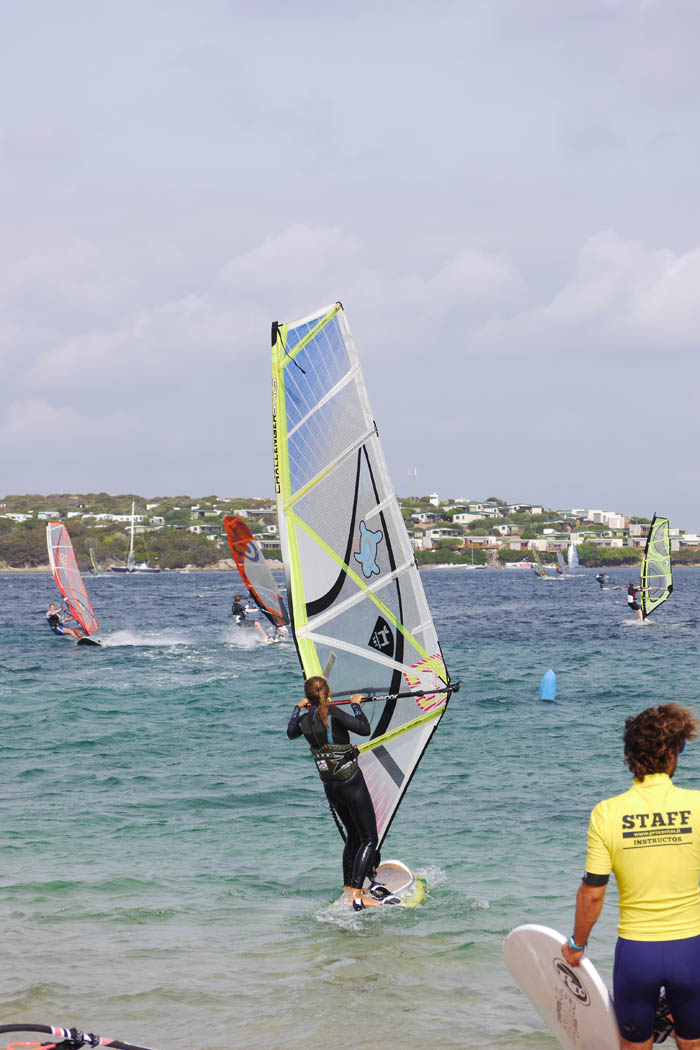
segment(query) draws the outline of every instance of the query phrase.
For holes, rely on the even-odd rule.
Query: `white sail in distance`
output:
[[[373,801],[381,845],[412,776],[446,708],[452,689],[441,651],[401,512],[389,476],[351,332],[341,303],[337,303],[298,321],[272,325],[274,470],[280,537],[294,637],[305,677],[325,675],[334,699],[355,694],[392,697],[364,706],[372,725],[371,739],[357,742],[361,752],[360,764]]]

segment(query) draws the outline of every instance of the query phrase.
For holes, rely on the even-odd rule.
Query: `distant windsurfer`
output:
[[[622,1050],[652,1050],[659,995],[662,985],[673,1021],[675,1039],[681,1050],[700,1050],[700,892],[700,791],[680,788],[671,781],[686,742],[697,738],[700,724],[691,710],[673,702],[648,709],[626,720],[623,737],[625,761],[635,778],[629,791],[598,803],[590,815],[585,873],[578,889],[573,935],[562,948],[562,955],[573,968],[580,964],[590,935],[602,910],[610,873],[615,874],[619,895],[620,916],[613,974],[613,997]]]
[[[247,620],[247,607],[243,603],[243,597],[239,594],[235,594],[232,606],[232,615],[237,626],[246,627],[252,626],[263,639],[266,643],[271,640],[259,622],[255,620]]]
[[[235,594],[232,606],[232,615],[237,625],[242,626],[246,619],[247,609],[243,602],[243,597],[239,594]]]
[[[50,603],[46,615],[47,621],[50,628],[54,633],[60,636],[65,635],[69,636],[77,640],[85,636],[85,632],[79,628],[68,626],[66,622],[74,618],[71,614],[66,611],[64,607],[58,608],[54,603]]]
[[[599,573],[595,576],[595,580],[599,583],[600,590],[604,589],[609,582],[609,578],[607,573]]]
[[[331,808],[345,826],[346,834],[343,861],[344,888],[353,909],[359,911],[387,900],[388,891],[378,886],[364,893],[363,886],[369,871],[376,866],[378,835],[374,807],[359,762],[359,750],[350,743],[349,732],[368,737],[372,729],[361,707],[362,697],[358,693],[351,698],[352,715],[340,706],[329,707],[330,691],[326,679],[316,675],[304,681],[305,698],[295,706],[287,728],[287,736],[292,740],[303,735],[309,744]]]
[[[630,581],[627,590],[627,600],[628,606],[633,613],[636,620],[642,621],[643,617],[640,603],[638,602],[637,597],[642,586],[634,583],[634,581]]]

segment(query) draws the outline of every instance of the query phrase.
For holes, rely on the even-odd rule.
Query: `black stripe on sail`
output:
[[[382,736],[387,730],[392,718],[396,705],[396,701],[388,701],[385,705],[377,724],[372,734],[372,738]],[[391,539],[386,523],[384,512],[380,511],[380,519],[385,539],[390,568],[393,573],[397,569]],[[395,631],[395,647],[394,658],[397,663],[402,663],[404,656],[404,635],[399,631]],[[376,502],[380,504],[380,499],[366,447],[362,446],[364,453],[368,472]],[[394,668],[392,673],[391,684],[388,692],[393,693],[399,693],[402,682],[401,672],[399,668]],[[397,620],[403,624],[402,596],[399,580],[394,581],[397,599]]]
[[[399,788],[401,787],[405,779],[405,775],[399,766],[383,745],[379,745],[371,751],[385,770]]]
[[[324,611],[331,606],[337,598],[341,591],[347,575],[345,569],[341,569],[335,582],[325,594],[307,604],[307,616],[310,618]],[[349,566],[354,539],[357,509],[361,463],[361,454],[365,446],[358,451],[355,485],[351,517],[344,559],[344,564]]]

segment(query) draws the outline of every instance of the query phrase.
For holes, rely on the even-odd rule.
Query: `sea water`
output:
[[[81,647],[48,631],[43,613],[56,592],[49,574],[0,575],[0,927],[2,931],[1,1020],[72,1025],[163,1050],[293,1050],[497,1048],[547,1050],[557,1045],[504,968],[500,948],[507,931],[527,921],[571,932],[575,894],[583,871],[588,813],[598,799],[624,790],[631,780],[622,760],[621,733],[626,716],[664,700],[698,703],[700,572],[680,568],[672,597],[645,626],[632,624],[624,589],[601,591],[589,570],[564,580],[540,581],[528,570],[433,569],[421,574],[452,676],[462,682],[410,786],[382,853],[401,859],[426,878],[430,889],[422,907],[357,915],[331,904],[341,891],[341,843],[305,745],[285,737],[288,718],[302,688],[294,644],[259,645],[256,634],[231,625],[232,573],[89,576],[87,583],[101,622],[102,649]],[[609,982],[617,912],[614,882],[588,953]],[[676,779],[700,789],[700,744],[685,749]],[[557,700],[539,700],[540,677],[550,666],[557,674]],[[612,581],[626,586],[630,570],[618,570]]]

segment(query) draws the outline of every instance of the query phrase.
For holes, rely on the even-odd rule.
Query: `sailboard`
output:
[[[278,628],[290,623],[284,599],[260,548],[256,542],[248,525],[240,517],[228,516],[223,520],[232,555],[242,580],[259,609],[274,627]]]
[[[654,515],[647,538],[641,569],[641,588],[640,603],[644,620],[668,598],[673,591],[669,523],[668,519]]]
[[[94,547],[90,546],[88,551],[90,559],[91,565],[91,570],[90,570],[93,575],[99,575],[99,568],[97,563],[95,550]]]
[[[72,542],[66,526],[60,522],[48,522],[47,527],[47,546],[50,565],[57,587],[64,598],[72,615],[89,636],[93,634],[100,628],[78,567]]]
[[[580,560],[576,544],[570,543],[568,550],[568,567],[570,571],[575,570],[580,565]]]
[[[358,743],[360,765],[374,805],[380,848],[416,769],[459,683],[451,684],[396,496],[392,487],[350,328],[341,302],[300,320],[272,325],[273,421],[274,471],[280,537],[293,633],[304,677],[323,675],[329,682],[334,700],[357,693],[376,700],[364,707],[372,728],[371,737]]]

